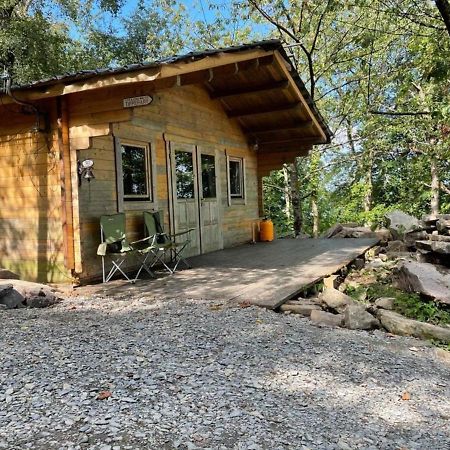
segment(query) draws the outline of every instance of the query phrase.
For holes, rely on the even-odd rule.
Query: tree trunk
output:
[[[363,202],[363,207],[366,214],[366,221],[365,226],[371,226],[371,224],[367,217],[372,208],[373,196],[373,178],[372,174],[373,168],[373,151],[374,150],[370,149],[368,154],[368,158],[365,176],[365,188]]]
[[[291,219],[291,208],[292,188],[290,182],[290,174],[293,170],[292,165],[288,165],[284,164],[282,169],[283,173],[284,183],[284,187],[285,207],[284,209],[287,222],[290,223]]]
[[[313,237],[318,239],[320,226],[320,221],[319,210],[317,200],[317,193],[318,192],[314,191],[311,196],[311,211],[313,219]]]
[[[450,37],[450,4],[448,0],[435,0],[435,3],[438,9],[446,27],[449,35]]]
[[[433,155],[430,162],[431,178],[431,214],[434,215],[439,214],[440,206],[440,180],[439,173],[438,162],[437,158]]]
[[[302,229],[303,221],[301,203],[299,182],[297,166],[296,162],[290,165],[290,188],[292,205],[293,215],[293,223],[294,235],[297,236],[301,233]]]

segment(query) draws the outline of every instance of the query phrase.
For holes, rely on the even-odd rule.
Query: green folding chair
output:
[[[125,226],[125,213],[119,213],[110,215],[104,215],[100,217],[101,241],[96,254],[102,257],[102,264],[103,282],[105,283],[111,280],[111,279],[118,271],[130,282],[134,282],[136,279],[132,279],[123,271],[122,266],[126,260],[134,250],[128,243],[126,239]],[[111,260],[111,267],[108,273],[106,267],[106,259]]]
[[[159,212],[154,212],[144,211],[144,223],[148,236],[153,236],[152,247],[149,251],[153,256],[150,268],[159,262],[169,273],[173,274],[177,269],[181,261],[187,268],[191,267],[183,256],[184,251],[191,241],[190,236],[191,229],[172,235],[165,233],[160,217]],[[171,269],[167,263],[167,255],[170,255],[170,262],[174,265]]]

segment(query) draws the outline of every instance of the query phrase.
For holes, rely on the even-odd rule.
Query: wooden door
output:
[[[197,147],[193,145],[179,144],[170,142],[170,161],[172,185],[172,214],[172,233],[178,233],[194,227],[191,233],[191,243],[186,252],[187,257],[216,250],[223,248],[223,235],[221,227],[220,204],[220,183],[218,159],[217,153],[214,149],[205,147]]]
[[[209,149],[205,147],[197,147],[197,160],[199,191],[199,212],[201,252],[206,253],[223,248],[223,241],[220,216],[220,183],[218,161],[218,156],[214,149]]]
[[[191,242],[185,253],[186,256],[190,256],[200,254],[201,250],[200,243],[198,178],[196,150],[195,145],[188,145],[178,144],[171,142],[170,149],[170,155],[172,175],[172,194],[173,216],[173,232],[178,233],[191,228],[195,229],[190,234]]]

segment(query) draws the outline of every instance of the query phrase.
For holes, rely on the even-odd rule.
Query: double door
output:
[[[217,152],[212,148],[191,145],[170,143],[170,161],[172,194],[171,198],[172,220],[173,232],[177,233],[192,228],[190,248],[186,250],[188,256],[209,252],[223,248],[223,242],[220,217],[220,177]]]

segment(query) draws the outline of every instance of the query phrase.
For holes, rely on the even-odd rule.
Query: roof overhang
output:
[[[213,99],[219,101],[230,119],[235,120],[239,123],[249,142],[261,153],[286,152],[303,152],[315,144],[329,143],[332,135],[296,71],[295,72],[279,40],[273,40],[224,49],[189,54],[152,63],[135,65],[118,68],[82,72],[49,79],[14,88],[14,95],[23,101],[32,102],[44,99],[134,83],[150,83],[157,89],[194,84],[203,84]],[[3,105],[14,101],[4,94],[1,98]]]

